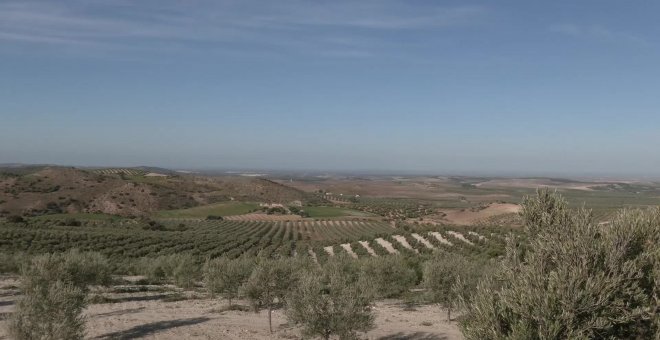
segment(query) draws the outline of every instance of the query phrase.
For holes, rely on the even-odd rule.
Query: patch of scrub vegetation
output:
[[[239,215],[251,212],[259,209],[259,205],[255,203],[233,202],[223,202],[225,203],[220,203],[195,207],[186,209],[170,210],[156,212],[155,217],[162,218],[204,218],[211,215],[214,216],[224,216]]]
[[[42,215],[33,218],[36,220],[62,220],[73,219],[87,221],[111,221],[116,220],[122,218],[114,215],[99,213],[63,213],[61,214],[56,214]]]
[[[337,207],[323,206],[317,206],[313,207],[305,207],[304,211],[308,213],[310,217],[315,218],[341,217],[351,216],[360,217],[367,217],[374,216],[373,214],[365,212],[349,209]]]

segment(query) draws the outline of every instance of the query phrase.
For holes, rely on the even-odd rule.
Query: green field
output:
[[[156,213],[154,217],[161,218],[204,218],[210,215],[221,216],[241,215],[252,211],[259,208],[259,205],[255,203],[235,202],[223,202],[225,203],[220,203],[196,207],[185,209],[161,211]]]
[[[365,212],[349,209],[339,207],[318,206],[314,207],[304,207],[304,211],[308,213],[310,217],[315,218],[345,217],[351,217],[349,216],[360,217],[366,217],[375,216],[375,215]]]

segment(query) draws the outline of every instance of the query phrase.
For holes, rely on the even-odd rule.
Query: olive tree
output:
[[[417,273],[408,263],[403,256],[386,256],[382,257],[373,257],[362,261],[362,269],[364,273],[374,285],[375,291],[378,298],[389,298],[396,297],[407,291],[412,287],[417,284]]]
[[[82,339],[84,335],[84,328],[85,322],[82,312],[86,305],[86,295],[88,291],[88,286],[94,284],[107,284],[110,279],[108,262],[104,257],[96,253],[82,253],[74,251],[62,254],[47,254],[34,257],[22,267],[20,280],[23,297],[17,301],[16,308],[8,323],[9,333],[14,339],[22,340],[41,339],[50,340],[73,339]]]
[[[253,266],[253,261],[248,259],[241,259],[231,260],[225,257],[222,257],[210,260],[205,263],[203,271],[204,281],[207,290],[213,295],[219,294],[227,300],[230,307],[232,304],[232,299],[239,297],[239,289],[249,278],[252,272]]]
[[[468,297],[476,286],[478,279],[483,273],[486,270],[475,261],[477,260],[470,261],[462,256],[456,254],[442,252],[444,253],[437,254],[424,264],[424,279],[423,283],[427,290],[427,295],[430,301],[438,304],[447,310],[447,321],[451,321],[451,312],[458,307],[461,300],[461,296]]]
[[[140,270],[143,274],[153,281],[159,282],[167,280],[182,288],[188,288],[193,287],[200,274],[200,266],[192,255],[188,254],[176,254],[172,255],[168,255],[152,258],[146,257],[141,259],[139,264]]]
[[[297,272],[293,261],[288,259],[266,260],[264,259],[256,265],[250,276],[241,289],[244,296],[248,298],[256,311],[265,308],[268,312],[269,330],[272,334],[272,311],[276,304],[284,302],[287,292],[294,287],[297,277]]]
[[[332,335],[336,335],[341,339],[355,339],[358,332],[366,332],[374,327],[374,317],[371,307],[374,297],[374,287],[356,265],[356,261],[332,258],[322,269],[311,270],[303,274],[298,285],[289,295],[287,301],[287,316],[290,322],[302,325],[304,334],[308,336],[320,336],[327,340]]]
[[[461,327],[467,339],[522,339],[659,338],[658,295],[660,251],[660,209],[646,211],[624,210],[608,224],[596,223],[588,210],[571,210],[561,196],[548,190],[540,190],[536,196],[525,198],[523,205],[527,242],[520,242],[513,235],[509,237],[504,261],[493,276],[479,284],[472,303],[467,304],[467,311]]]

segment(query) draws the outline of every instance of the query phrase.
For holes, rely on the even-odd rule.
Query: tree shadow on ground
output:
[[[97,317],[118,316],[118,315],[133,314],[145,310],[145,307],[138,307],[140,308],[126,309],[104,313],[100,313],[93,316]]]
[[[205,322],[210,320],[210,318],[202,317],[198,318],[184,319],[154,322],[138,326],[122,331],[110,333],[96,337],[96,339],[114,339],[123,340],[136,339],[155,333],[169,329],[185,326],[193,325]]]
[[[7,291],[0,292],[0,297],[6,297],[17,296],[21,295],[19,290],[5,290]]]
[[[14,305],[15,303],[15,301],[11,300],[7,300],[9,301],[0,301],[0,307],[9,306]]]
[[[378,338],[378,340],[447,340],[448,338],[447,336],[424,332],[418,332],[408,333],[401,332],[389,335]]]
[[[113,297],[105,297],[106,303],[114,303],[133,302],[154,301],[158,300],[162,300],[170,297],[173,294],[158,294],[154,295],[135,296]]]

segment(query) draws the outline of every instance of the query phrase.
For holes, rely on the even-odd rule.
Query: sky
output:
[[[334,1],[71,0],[50,1],[0,0],[0,163],[48,163],[87,166],[159,166],[180,169],[234,169],[363,170],[438,173],[612,175],[660,176],[660,20],[660,2],[595,0],[545,1],[406,1],[386,0]]]

